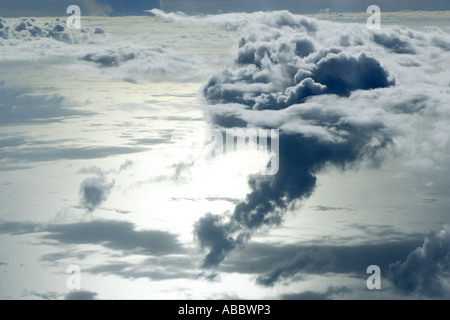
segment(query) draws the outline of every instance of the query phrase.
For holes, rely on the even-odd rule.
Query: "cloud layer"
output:
[[[27,61],[54,59],[68,60],[73,63],[66,67],[74,71],[97,77],[130,82],[159,81],[171,80],[175,82],[190,81],[201,75],[202,64],[193,56],[168,48],[156,45],[125,42],[112,42],[106,31],[99,27],[83,27],[79,29],[67,29],[66,22],[58,18],[51,20],[39,18],[4,19],[0,17],[0,61]]]
[[[80,30],[67,28],[66,22],[58,18],[44,22],[37,20],[34,18],[24,18],[15,20],[10,24],[4,19],[0,17],[0,46],[11,44],[10,40],[16,40],[29,41],[40,38],[47,38],[62,42],[69,44],[75,44],[86,43],[90,41],[94,38],[104,34],[106,31],[99,27],[93,28],[84,27]]]

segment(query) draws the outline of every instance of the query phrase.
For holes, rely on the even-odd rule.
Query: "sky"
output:
[[[203,13],[236,12],[247,11],[245,12],[280,10],[288,10],[294,13],[306,14],[317,13],[324,10],[330,10],[336,12],[364,12],[367,7],[373,4],[383,7],[384,11],[420,10],[424,11],[449,10],[450,5],[447,1],[437,0],[424,1],[420,0],[410,0],[394,1],[383,0],[375,2],[368,0],[300,0],[280,0],[276,1],[268,0],[227,0],[221,1],[199,0],[135,0],[131,1],[121,0],[41,0],[37,1],[31,0],[0,0],[1,10],[0,16],[5,17],[40,16],[57,16],[70,5],[79,5],[85,15],[93,15],[98,16],[106,15],[110,16],[131,15],[145,15],[144,11],[156,8],[171,12],[181,11],[187,13]]]
[[[380,29],[370,29],[365,21],[372,15],[349,1],[303,2],[304,11],[273,11],[272,2],[260,2],[258,6],[232,8],[232,2],[182,2],[159,2],[81,1],[80,29],[68,29],[66,7],[77,2],[31,1],[1,1],[0,6],[0,252],[0,299],[337,299],[450,299],[450,221],[449,217],[450,83],[450,12],[438,2],[408,1],[408,7],[399,2],[391,10],[422,10],[390,12],[389,2],[381,3]],[[375,274],[376,290],[368,284],[370,266],[378,266],[381,274]],[[294,2],[277,2],[285,10]]]

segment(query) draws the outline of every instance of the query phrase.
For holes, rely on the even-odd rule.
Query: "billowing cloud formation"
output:
[[[242,38],[236,61],[239,68],[232,71],[228,70],[222,74],[209,79],[203,90],[204,95],[208,101],[215,103],[223,103],[236,102],[245,104],[255,109],[281,109],[297,103],[303,103],[310,96],[325,94],[336,94],[342,96],[349,96],[351,92],[360,89],[364,90],[387,87],[395,84],[395,80],[390,79],[387,72],[377,60],[362,53],[358,56],[348,56],[339,49],[330,49],[313,52],[313,42],[305,39],[282,40],[278,39],[278,44],[271,45],[269,41],[260,41]],[[305,55],[309,58],[302,59]],[[275,72],[276,76],[271,75]]]
[[[344,167],[362,157],[375,154],[390,143],[391,139],[382,122],[377,120],[361,121],[352,118],[352,110],[330,105],[302,105],[311,96],[330,94],[347,97],[354,91],[389,87],[396,83],[390,77],[388,71],[374,58],[363,52],[357,55],[347,54],[340,48],[321,48],[313,38],[318,26],[314,22],[286,13],[276,13],[278,19],[269,23],[269,32],[251,33],[240,40],[234,67],[210,78],[203,89],[204,96],[210,103],[240,103],[248,111],[247,116],[242,118],[248,126],[280,128],[279,171],[275,176],[265,177],[253,176],[248,180],[251,191],[241,203],[237,204],[234,211],[226,222],[222,216],[207,214],[195,224],[195,233],[202,247],[211,249],[203,262],[204,267],[217,266],[231,250],[245,243],[253,231],[265,226],[279,225],[282,221],[285,211],[299,199],[307,197],[313,192],[316,184],[316,173],[329,164]],[[278,123],[268,123],[257,113],[268,109],[291,113],[288,118],[272,112],[268,119],[278,118]],[[224,118],[237,116],[226,112],[212,111],[221,114],[220,121],[215,123],[224,126]],[[281,28],[281,33],[271,25]]]
[[[202,25],[213,25],[234,30],[241,30],[244,35],[237,44],[233,64],[209,78],[202,91],[207,102],[214,105],[208,109],[212,124],[223,128],[238,127],[274,128],[280,130],[279,172],[273,177],[251,176],[249,180],[250,191],[245,200],[237,204],[233,212],[228,215],[205,214],[195,225],[195,234],[202,248],[209,249],[202,267],[216,267],[230,251],[245,244],[255,230],[281,224],[286,211],[294,206],[298,200],[306,198],[315,190],[317,173],[330,164],[344,169],[362,159],[368,159],[378,164],[388,150],[393,147],[395,139],[404,128],[402,115],[413,115],[429,99],[428,94],[420,96],[416,92],[402,89],[403,83],[412,83],[402,68],[412,68],[420,66],[417,55],[428,55],[423,48],[431,47],[435,57],[445,52],[448,35],[437,32],[432,35],[406,29],[368,30],[365,25],[347,25],[315,20],[292,14],[286,11],[248,14],[227,14],[216,16],[193,17],[151,10],[155,14],[175,22]],[[443,77],[445,68],[439,67],[434,79]],[[339,33],[340,37],[330,37],[330,33]],[[439,106],[444,101],[439,98]]]
[[[422,246],[418,248],[408,255],[405,261],[399,261],[389,266],[389,277],[397,289],[403,293],[412,294],[417,294],[429,297],[440,298],[450,298],[450,226],[445,226],[443,230],[438,233],[432,232],[425,240]]]
[[[8,24],[6,20],[0,17],[0,40],[0,46],[9,44],[8,40],[18,40],[27,41],[39,38],[48,38],[63,42],[70,44],[85,43],[91,40],[95,36],[106,32],[101,28],[88,28],[83,26],[81,30],[73,29],[68,29],[65,22],[58,18],[46,22],[42,22],[32,18],[24,18],[16,20],[10,25]]]
[[[169,77],[172,81],[179,81],[192,76],[192,73],[199,68],[199,62],[193,58],[171,49],[163,48],[159,46],[151,46],[128,43],[118,43],[110,46],[91,48],[79,53],[78,60],[87,62],[94,63],[97,72],[101,75],[117,79],[133,82],[150,77],[154,80],[161,80],[165,76]],[[191,75],[188,75],[190,71]]]
[[[114,185],[114,180],[110,181],[101,171],[97,171],[95,176],[89,177],[83,180],[80,187],[81,205],[89,211],[93,211],[93,210],[107,199],[111,192]]]

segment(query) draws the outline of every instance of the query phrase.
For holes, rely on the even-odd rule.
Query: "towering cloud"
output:
[[[314,20],[310,20],[284,12],[277,12],[266,16],[258,26],[253,23],[246,27],[247,35],[240,39],[235,57],[234,65],[211,77],[205,84],[202,92],[208,102],[218,105],[211,117],[213,124],[223,127],[235,126],[240,123],[244,127],[276,128],[280,130],[279,147],[279,170],[276,175],[265,177],[255,175],[250,177],[248,182],[251,190],[244,201],[237,204],[232,214],[228,217],[208,213],[195,224],[195,233],[201,246],[210,250],[203,263],[203,267],[216,267],[230,251],[244,244],[255,230],[280,224],[286,211],[295,204],[297,200],[309,197],[316,187],[316,174],[329,164],[343,168],[365,157],[376,158],[377,153],[392,142],[392,137],[384,122],[378,117],[369,116],[378,108],[370,106],[352,106],[347,99],[357,90],[380,90],[394,86],[396,81],[386,68],[369,52],[361,51],[357,53],[343,46],[329,45],[317,35],[320,25]],[[258,27],[265,32],[257,32]]]

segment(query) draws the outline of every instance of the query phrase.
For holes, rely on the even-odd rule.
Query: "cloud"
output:
[[[126,171],[134,165],[133,161],[128,159],[120,165],[119,169],[114,169],[104,170],[96,166],[84,167],[79,170],[78,173],[85,174],[89,174],[94,175],[82,180],[80,187],[81,206],[91,212],[95,210],[95,208],[102,204],[110,195],[115,184],[115,180],[108,178],[108,174],[119,174],[123,171]],[[126,210],[110,209],[105,210],[114,211],[121,214],[126,214],[130,212]]]
[[[317,205],[312,208],[318,211],[350,211],[355,210],[351,208],[337,207],[325,206],[321,205]]]
[[[91,114],[91,112],[80,111],[73,108],[75,104],[64,97],[56,94],[50,95],[35,94],[31,88],[27,87],[15,87],[6,85],[4,81],[0,81],[0,111],[2,116],[0,118],[0,125],[15,125],[25,123],[42,123],[60,121],[72,117]]]
[[[268,1],[236,0],[220,1],[198,0],[192,0],[188,1],[182,0],[173,0],[164,2],[164,11],[180,11],[188,13],[215,13],[219,11],[228,12],[250,12],[259,11],[288,10],[294,13],[306,14],[307,13],[316,13],[320,11],[327,12],[333,10],[337,12],[365,12],[366,8],[374,2],[366,0],[362,1],[358,0],[334,1],[330,0],[326,1],[304,0],[299,6],[298,2],[290,0]],[[431,0],[425,4],[423,1],[409,1],[405,9],[405,2],[399,2],[385,1],[381,0],[376,3],[385,11],[396,11],[408,9],[411,10],[449,10],[449,5],[439,0]]]
[[[46,161],[52,161],[64,159],[93,159],[104,158],[115,155],[128,154],[136,153],[145,151],[146,149],[138,147],[116,146],[79,147],[58,147],[40,146],[28,147],[29,146],[13,150],[4,148],[1,155],[4,161],[3,165],[16,164],[22,162],[26,163]]]
[[[280,295],[282,300],[327,300],[339,298],[339,296],[345,295],[353,291],[346,287],[330,287],[324,292],[305,291],[300,293],[293,293]]]
[[[61,59],[70,62],[65,68],[96,77],[125,81],[133,83],[148,81],[164,81],[169,79],[173,82],[179,82],[197,80],[204,76],[200,70],[204,69],[201,62],[193,56],[172,49],[154,45],[149,45],[124,42],[111,42],[105,30],[99,27],[83,27],[79,30],[66,28],[66,23],[58,18],[46,21],[42,19],[26,18],[11,20],[10,24],[4,19],[0,18],[0,61],[14,61],[42,59]]]
[[[93,211],[93,210],[107,199],[111,192],[114,186],[114,180],[110,181],[107,177],[100,172],[95,176],[89,177],[83,180],[80,186],[81,205],[89,211]]]
[[[400,36],[392,33],[391,34],[383,33],[374,33],[373,38],[374,42],[381,45],[386,48],[386,49],[395,53],[402,54],[415,54],[416,52],[407,38],[401,40]]]
[[[299,200],[306,199],[314,192],[318,173],[331,165],[345,170],[363,161],[378,167],[386,156],[393,156],[397,150],[409,148],[402,138],[414,132],[414,113],[431,113],[438,108],[443,118],[448,112],[445,106],[445,88],[438,93],[426,85],[419,85],[410,79],[417,77],[416,71],[427,75],[428,70],[421,68],[419,61],[435,61],[437,71],[425,81],[448,83],[448,77],[444,76],[447,64],[440,58],[447,48],[434,38],[447,42],[450,37],[439,32],[419,32],[406,29],[368,30],[365,25],[340,24],[307,18],[284,11],[231,14],[195,17],[152,10],[157,16],[173,22],[205,26],[211,25],[239,32],[242,36],[236,43],[233,62],[210,77],[203,86],[202,93],[209,107],[205,108],[211,125],[222,129],[236,127],[280,129],[279,170],[275,176],[250,176],[248,182],[250,190],[245,199],[236,205],[233,212],[220,215],[208,213],[194,224],[195,236],[202,248],[209,250],[203,262],[203,267],[217,267],[230,252],[245,245],[255,231],[281,224],[286,211],[294,208]],[[432,55],[422,48],[431,47]],[[338,31],[341,37],[329,37]],[[440,101],[433,105],[430,100]]]
[[[169,48],[163,48],[159,46],[153,46],[128,43],[118,43],[108,46],[89,48],[79,53],[78,59],[95,65],[95,69],[86,69],[81,66],[73,67],[77,70],[83,71],[92,75],[96,74],[100,76],[132,82],[138,82],[146,79],[150,79],[154,81],[162,81],[167,78],[174,82],[190,80],[199,76],[198,70],[201,69],[201,63],[194,58],[182,53]]]
[[[74,44],[87,43],[100,35],[104,35],[105,31],[99,27],[93,28],[83,27],[80,29],[71,29],[67,28],[66,23],[59,18],[43,22],[34,18],[23,18],[14,20],[10,26],[6,20],[0,17],[0,47],[11,43],[11,40],[18,40],[25,42],[43,38],[51,39],[69,44]]]
[[[4,221],[0,222],[0,234],[9,234],[13,235],[34,234],[39,233],[40,239],[53,240],[58,244],[80,245],[85,244],[96,244],[110,249],[132,253],[156,256],[160,256],[172,254],[182,253],[183,249],[176,236],[169,232],[154,230],[135,230],[135,225],[129,222],[110,220],[91,220],[93,221],[71,223],[67,224],[51,224],[45,225],[32,222],[22,222]],[[51,261],[56,256],[44,256],[45,259]],[[68,255],[60,255],[60,258],[66,258]]]
[[[394,230],[387,230],[383,227],[373,235],[374,241],[368,242],[357,238],[351,238],[342,243],[332,243],[322,242],[286,244],[256,242],[252,242],[240,250],[230,254],[225,263],[220,265],[218,271],[229,273],[239,273],[257,275],[256,280],[257,284],[267,287],[291,282],[295,279],[301,279],[310,275],[319,275],[328,273],[343,274],[350,274],[355,277],[367,280],[366,270],[369,265],[375,264],[381,267],[383,274],[387,274],[388,267],[393,261],[405,259],[411,251],[421,243],[423,236],[419,234],[406,235]]]
[[[96,300],[95,298],[98,294],[94,292],[88,291],[71,291],[63,298],[66,300]]]
[[[126,159],[124,163],[122,164],[121,165],[119,169],[119,173],[123,171],[126,171],[133,167],[134,163],[132,160]]]
[[[21,222],[7,221],[3,221],[1,222],[0,223],[0,234],[5,234],[18,235],[31,233],[40,232],[42,231],[43,227],[38,224],[29,222]]]
[[[203,89],[203,94],[208,101],[214,103],[241,103],[258,110],[267,109],[282,109],[294,104],[305,102],[310,96],[326,94],[336,94],[340,96],[349,96],[351,92],[360,89],[365,90],[388,87],[395,84],[394,80],[389,78],[387,71],[383,68],[377,60],[363,53],[356,57],[348,56],[339,50],[331,50],[327,53],[320,51],[310,57],[312,64],[298,70],[295,74],[291,64],[283,63],[280,50],[287,50],[291,55],[293,61],[297,60],[298,49],[297,44],[288,46],[283,42],[286,45],[275,49],[269,48],[267,43],[261,43],[250,53],[250,57],[243,58],[242,55],[247,55],[245,47],[239,49],[237,61],[242,67],[232,72],[227,71],[220,76],[215,76],[209,79]],[[270,79],[269,75],[271,70],[278,70],[276,79]],[[281,90],[276,90],[277,86],[282,86]]]
[[[444,229],[438,233],[433,232],[428,235],[422,245],[408,255],[405,261],[397,261],[389,266],[389,279],[400,292],[407,294],[417,294],[432,298],[450,298],[450,226],[444,226]]]
[[[287,263],[279,266],[270,272],[257,278],[257,282],[262,285],[267,286],[273,285],[279,278],[291,277],[300,271],[306,273],[313,271],[315,273],[322,273],[332,271],[337,263],[337,258],[330,250],[322,249],[317,250],[302,250]]]
[[[100,265],[83,270],[93,274],[111,275],[112,274],[129,279],[146,278],[158,281],[170,279],[194,278],[196,271],[196,266],[189,257],[177,255],[178,256],[164,256],[147,258],[141,262],[135,263],[112,261],[108,264]]]

